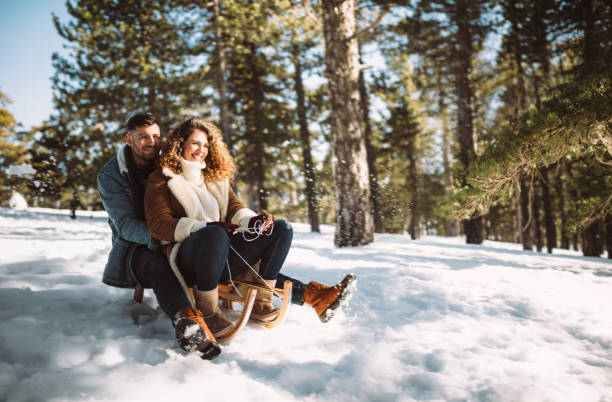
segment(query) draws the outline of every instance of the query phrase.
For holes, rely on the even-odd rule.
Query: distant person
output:
[[[199,311],[192,308],[164,255],[159,249],[159,241],[152,238],[145,221],[144,208],[144,198],[146,181],[150,173],[156,169],[161,142],[159,125],[156,117],[149,114],[135,114],[127,121],[126,144],[121,147],[117,155],[109,160],[98,175],[98,190],[103,204],[109,216],[109,222],[112,232],[113,244],[103,276],[103,282],[108,285],[125,288],[134,288],[139,284],[146,288],[152,288],[161,308],[170,318],[174,326],[178,343],[185,350],[199,352],[206,359],[214,358],[220,350]],[[348,274],[340,284],[331,287],[311,281],[308,285],[279,273],[277,287],[285,280],[293,281],[292,302],[298,304],[306,303],[313,307],[322,321],[327,321],[351,290],[351,284],[356,276]],[[194,322],[200,329],[193,334],[185,330]]]
[[[73,197],[70,203],[70,218],[72,219],[76,219],[76,210],[80,204],[80,201],[77,193],[75,192],[73,192]]]

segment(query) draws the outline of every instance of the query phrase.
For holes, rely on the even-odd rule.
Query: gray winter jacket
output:
[[[146,245],[149,249],[156,250],[159,246],[159,242],[152,238],[145,220],[138,218],[134,197],[135,193],[130,184],[128,178],[127,165],[125,161],[125,149],[128,145],[124,145],[115,157],[108,161],[98,174],[97,179],[97,185],[100,198],[109,217],[108,222],[112,231],[112,248],[103,275],[102,281],[106,284],[117,287],[126,288],[132,288],[136,286],[137,282],[132,272],[131,258],[136,247],[140,245]]]

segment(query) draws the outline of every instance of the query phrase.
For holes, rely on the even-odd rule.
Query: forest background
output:
[[[10,100],[0,92],[0,204],[6,205],[14,190],[24,195],[30,205],[60,208],[103,209],[96,190],[96,174],[124,141],[126,119],[135,112],[150,112],[160,117],[163,134],[188,117],[198,116],[218,124],[240,168],[235,183],[241,197],[256,211],[264,209],[293,221],[310,222],[313,232],[323,223],[336,223],[335,244],[340,247],[370,243],[374,232],[409,233],[413,239],[427,233],[445,236],[465,235],[467,243],[480,243],[485,239],[520,242],[525,250],[552,250],[556,247],[580,249],[586,256],[612,255],[612,4],[603,0],[560,0],[512,1],[507,0],[363,1],[215,0],[206,2],[183,0],[120,1],[70,0],[65,4],[69,18],[52,17],[58,33],[64,39],[65,51],[53,54],[53,111],[43,124],[25,130],[6,108]]]

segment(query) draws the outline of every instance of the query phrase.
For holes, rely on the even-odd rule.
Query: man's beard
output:
[[[132,146],[132,151],[135,156],[140,159],[149,162],[151,162],[155,160],[159,152],[159,150],[155,148],[151,148],[139,149],[138,150],[133,147]]]

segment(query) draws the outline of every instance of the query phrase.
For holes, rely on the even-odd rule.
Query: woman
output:
[[[185,290],[193,286],[196,306],[204,318],[206,324],[215,337],[222,336],[232,330],[232,323],[225,319],[218,306],[218,282],[240,274],[260,260],[259,274],[271,288],[275,286],[277,277],[289,250],[293,235],[290,225],[282,220],[275,221],[270,214],[257,214],[244,206],[234,193],[230,185],[236,169],[219,130],[208,122],[194,118],[186,121],[172,131],[162,149],[159,168],[148,176],[145,198],[145,216],[152,235],[163,243],[171,266]],[[259,291],[250,317],[263,323],[273,320],[280,312],[271,305],[272,293]]]

